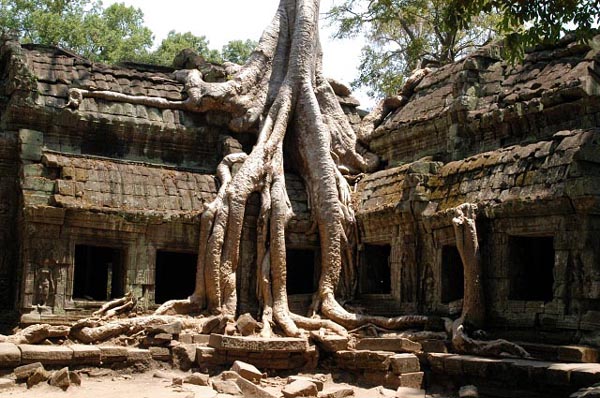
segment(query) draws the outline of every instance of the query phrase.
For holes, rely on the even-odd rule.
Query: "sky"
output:
[[[103,0],[104,7],[119,2],[139,8],[143,11],[145,23],[155,34],[155,43],[159,43],[172,30],[183,33],[188,31],[198,36],[205,35],[211,48],[220,49],[223,45],[232,40],[258,39],[273,17],[280,0],[170,0],[166,1],[152,0]],[[358,74],[358,67],[361,49],[364,43],[362,38],[340,40],[331,38],[334,31],[321,17],[321,40],[324,53],[323,67],[326,76],[335,78],[349,84]],[[372,107],[374,100],[368,97],[365,91],[353,93],[360,101],[363,108]],[[335,4],[339,4],[341,0],[321,0],[321,11],[322,15]]]

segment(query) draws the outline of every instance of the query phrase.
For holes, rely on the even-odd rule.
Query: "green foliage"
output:
[[[600,3],[596,0],[546,0],[542,1],[530,0],[513,1],[505,0],[451,0],[450,8],[452,11],[446,23],[461,27],[468,26],[471,22],[473,17],[482,13],[498,12],[502,17],[497,24],[497,29],[504,34],[507,54],[512,60],[521,58],[526,50],[535,46],[555,43],[566,34],[572,34],[578,41],[587,41],[597,34],[598,18],[600,14]]]
[[[9,31],[16,32],[23,42],[58,46],[69,49],[95,61],[114,62],[121,60],[136,60],[145,56],[152,43],[152,32],[143,25],[143,15],[140,10],[117,3],[103,10],[101,1],[71,0],[0,0],[0,28],[4,34]]]
[[[473,19],[467,28],[460,28],[457,24],[451,25],[446,23],[449,13],[453,11],[448,0],[345,0],[342,4],[331,9],[328,14],[331,23],[337,27],[336,37],[341,38],[350,37],[363,33],[368,43],[362,51],[359,77],[351,84],[355,87],[360,86],[368,87],[371,95],[379,96],[395,94],[407,76],[424,61],[430,64],[441,65],[452,61],[490,40],[495,34],[493,28],[497,20],[497,14],[481,15]]]
[[[191,32],[181,33],[170,31],[168,35],[154,52],[150,54],[147,61],[157,64],[170,66],[177,55],[184,49],[192,49],[208,61],[218,63],[222,63],[222,57],[218,50],[210,49],[209,42],[205,36],[194,36]]]
[[[239,64],[244,64],[248,59],[258,44],[257,42],[253,40],[248,39],[244,41],[242,40],[234,40],[229,42],[223,46],[222,51],[222,58],[227,61]]]

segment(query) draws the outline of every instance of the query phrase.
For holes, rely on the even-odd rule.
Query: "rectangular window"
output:
[[[83,245],[75,245],[75,252],[74,274],[73,293],[73,298],[78,299],[101,301],[122,297],[124,293],[123,251],[118,248]]]
[[[463,299],[464,295],[464,269],[458,249],[455,246],[447,245],[442,247],[441,276],[441,280],[442,284],[441,289],[441,302],[447,304],[457,300]]]
[[[195,287],[197,263],[197,254],[191,253],[164,251],[157,251],[156,256],[155,279],[155,304],[161,304],[169,300],[178,299],[184,299],[190,296],[194,291]]]
[[[554,252],[553,237],[534,237],[511,236],[508,241],[509,249],[510,291],[509,299],[516,300],[539,301],[550,301],[553,299],[554,269]]]
[[[287,271],[286,286],[288,295],[301,294],[311,294],[315,292],[317,284],[315,278],[315,250],[295,249],[288,249],[286,252],[286,259]]]
[[[365,244],[361,253],[361,265],[359,279],[359,290],[361,294],[391,294],[391,280],[390,263],[391,245],[377,245]]]

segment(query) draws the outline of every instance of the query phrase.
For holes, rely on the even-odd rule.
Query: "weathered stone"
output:
[[[39,345],[33,345],[23,344],[18,346],[21,351],[21,359],[22,363],[29,363],[40,362],[44,364],[63,365],[67,365],[71,363],[73,356],[73,350],[67,346]]]
[[[401,386],[406,387],[418,389],[422,388],[424,376],[424,372],[414,372],[410,373],[404,373],[400,376],[401,382]]]
[[[232,351],[242,351],[265,352],[277,351],[296,352],[305,352],[308,348],[308,343],[306,339],[298,338],[271,338],[251,337],[229,336],[211,334],[209,342],[209,346],[218,349]]]
[[[64,390],[68,389],[70,385],[69,368],[65,367],[55,372],[54,373],[49,380],[49,385],[60,388]]]
[[[183,378],[179,376],[176,376],[172,378],[172,386],[183,386],[184,380]]]
[[[194,345],[195,344],[202,344],[206,345],[209,343],[210,335],[206,334],[195,334],[193,335],[192,336]]]
[[[239,316],[236,322],[236,327],[239,332],[244,336],[248,336],[254,334],[258,327],[258,323],[248,312]]]
[[[349,387],[330,387],[318,393],[318,398],[342,398],[354,396],[355,394],[353,389]]]
[[[133,348],[127,348],[127,363],[146,363],[152,360],[152,356],[150,350],[145,349]]]
[[[221,377],[225,380],[235,380],[236,383],[241,390],[245,397],[262,398],[279,398],[257,385],[248,380],[245,379],[235,372],[229,371],[221,373]]]
[[[250,364],[240,361],[235,361],[231,367],[231,371],[235,372],[244,378],[254,383],[258,384],[262,378],[262,373],[254,366]]]
[[[420,343],[422,347],[423,352],[445,353],[449,352],[445,342],[441,340],[423,340],[425,341],[420,341]]]
[[[15,386],[15,381],[10,379],[4,378],[0,378],[0,391],[7,390]]]
[[[459,392],[459,397],[462,398],[478,398],[479,396],[478,390],[476,386],[472,385],[466,385],[468,386],[464,386],[460,387]]]
[[[116,346],[110,346],[108,345],[104,346],[102,345],[97,347],[101,350],[101,360],[102,364],[107,364],[121,362],[126,362],[128,354],[126,347]]]
[[[313,331],[309,334],[313,340],[319,347],[321,349],[328,352],[336,352],[344,350],[347,350],[349,340],[345,337],[337,335],[322,335],[317,331]]]
[[[99,348],[95,346],[89,345],[73,345],[69,346],[73,352],[72,364],[80,365],[99,365],[101,362],[101,352]]]
[[[390,365],[389,358],[395,354],[390,352],[359,350],[357,351],[349,350],[347,351],[340,351],[334,354],[334,357],[339,367],[343,369],[357,369],[380,370],[387,370]]]
[[[159,361],[169,361],[171,357],[169,348],[164,347],[149,347],[149,350],[152,357],[152,359]]]
[[[396,374],[401,374],[405,373],[416,372],[420,370],[420,364],[418,358],[413,354],[403,353],[405,354],[395,354],[389,358],[392,370]]]
[[[308,380],[302,380],[298,379],[287,385],[282,389],[282,393],[285,398],[306,397],[316,397],[318,393],[317,386],[312,382]]]
[[[406,387],[399,387],[396,391],[396,397],[399,398],[425,398],[425,392],[424,390]]]
[[[324,382],[315,378],[296,375],[292,375],[294,376],[289,376],[287,380],[288,384],[289,384],[297,380],[309,381],[310,382],[314,383],[317,387],[318,391],[322,391],[324,387]]]
[[[81,377],[77,372],[69,371],[69,380],[71,385],[75,385],[80,386],[82,382]]]
[[[182,330],[182,326],[181,322],[177,321],[172,323],[161,325],[154,325],[146,327],[146,331],[151,334],[160,334],[179,335]]]
[[[181,344],[176,345],[171,348],[172,355],[172,359],[174,366],[184,371],[187,371],[192,368],[192,367],[196,361],[196,345]]]
[[[21,361],[21,352],[17,346],[11,343],[0,343],[0,368],[11,368],[19,365]]]
[[[405,352],[412,353],[421,351],[422,348],[420,343],[414,342],[405,338],[394,337],[390,338],[364,338],[358,341],[355,348],[358,350],[386,351],[397,352]]]
[[[234,395],[241,395],[242,393],[241,389],[238,386],[235,381],[231,380],[212,380],[212,385],[214,390],[220,393]]]
[[[209,383],[209,375],[201,373],[195,372],[190,375],[189,375],[184,378],[184,382],[190,384],[201,386],[207,386]]]
[[[361,382],[369,385],[378,386],[382,386],[386,388],[392,389],[396,389],[397,387],[402,386],[401,380],[401,376],[388,371],[382,370],[364,370],[360,378]]]
[[[181,333],[178,338],[178,340],[180,343],[187,344],[193,344],[193,335],[189,333]]]
[[[27,388],[30,388],[42,382],[46,381],[51,377],[51,373],[47,371],[42,367],[39,367],[35,369],[35,371],[27,378],[26,385],[27,383]]]

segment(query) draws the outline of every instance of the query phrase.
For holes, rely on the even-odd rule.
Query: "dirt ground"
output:
[[[185,383],[181,386],[173,386],[173,377],[183,377],[189,373],[168,369],[156,369],[141,373],[133,373],[127,369],[119,371],[115,371],[103,369],[93,369],[86,371],[81,371],[82,381],[82,386],[71,386],[65,392],[44,382],[28,390],[24,383],[7,390],[0,391],[0,397],[13,398],[36,398],[40,397],[49,398],[233,398],[233,395],[217,394],[212,388],[193,385]],[[324,385],[325,389],[337,386],[345,386],[352,387],[355,392],[354,397],[361,398],[375,398],[396,397],[396,391],[380,387],[370,388],[359,387],[340,381],[345,375],[337,375],[333,377],[329,374],[317,375],[325,380]],[[263,380],[262,387],[277,397],[282,397],[280,391],[287,382],[287,376],[269,377]],[[302,374],[310,377],[310,374]]]

